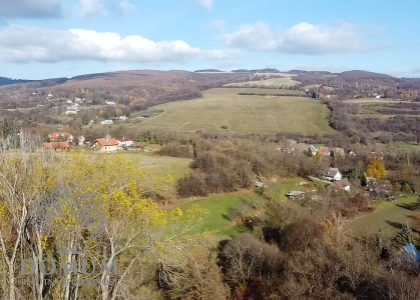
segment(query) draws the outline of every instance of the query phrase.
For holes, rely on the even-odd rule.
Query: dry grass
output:
[[[300,84],[300,82],[294,80],[290,77],[284,77],[280,78],[274,78],[265,80],[257,81],[252,81],[236,83],[228,84],[224,86],[239,87],[247,87],[272,88],[289,87],[294,86]]]
[[[240,90],[239,88],[239,93],[246,93],[274,95],[288,95],[305,96],[305,93],[301,91],[282,89],[278,89],[260,88],[241,88]]]
[[[359,99],[354,99],[346,100],[342,101],[345,103],[354,104],[367,104],[388,103],[398,103],[405,102],[407,101],[402,101],[389,99],[385,99],[367,98],[361,98]]]
[[[147,129],[165,129],[183,131],[191,131],[199,129],[216,132],[261,133],[271,134],[280,132],[289,133],[297,133],[306,135],[315,134],[326,134],[335,132],[329,126],[327,120],[329,112],[327,108],[318,101],[309,98],[299,97],[274,97],[237,95],[242,89],[227,88],[223,89],[213,89],[205,92],[203,98],[193,100],[168,103],[154,107],[165,112],[136,126]],[[228,126],[227,130],[221,128],[222,124]]]
[[[410,210],[399,206],[399,204],[410,204],[417,201],[417,197],[408,197],[396,203],[392,202],[383,202],[377,205],[375,205],[376,211],[367,215],[352,221],[345,225],[345,230],[348,235],[356,238],[375,233],[379,229],[383,232],[390,235],[395,235],[399,230],[401,225],[407,221],[410,222],[412,215],[416,213],[416,211]]]

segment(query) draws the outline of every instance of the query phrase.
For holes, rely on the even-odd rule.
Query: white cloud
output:
[[[224,30],[226,27],[226,21],[222,20],[215,20],[210,24],[215,28],[220,30]]]
[[[239,54],[236,50],[204,50],[191,46],[181,40],[155,42],[137,35],[122,37],[118,33],[100,32],[78,29],[73,29],[68,31],[48,30],[31,27],[13,25],[0,32],[0,61],[11,62],[28,62],[32,61],[45,62],[75,61],[86,60],[132,62],[151,63],[184,62],[194,59],[201,59],[218,61],[235,59]]]
[[[4,18],[58,18],[62,16],[62,9],[59,0],[0,0],[0,16]]]
[[[286,53],[311,55],[318,54],[356,52],[366,52],[372,50],[391,47],[391,45],[372,45],[365,42],[362,34],[357,31],[357,26],[342,21],[338,21],[330,25],[322,24],[315,25],[303,22],[292,27],[284,32],[274,32],[269,25],[263,22],[252,24],[242,25],[238,31],[233,33],[226,33],[219,36],[220,41],[228,47],[237,48],[245,48],[256,51],[269,52],[274,51]]]
[[[79,10],[80,14],[84,17],[90,17],[103,14],[105,13],[105,9],[103,5],[100,0],[79,0]]]
[[[129,1],[131,0],[122,0],[118,5],[118,10],[119,8],[120,12],[125,13],[132,11],[135,9],[135,5],[134,5]]]
[[[210,11],[213,9],[213,0],[195,0],[196,4],[200,5],[201,6]]]

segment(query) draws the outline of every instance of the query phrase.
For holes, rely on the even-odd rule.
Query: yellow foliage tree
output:
[[[380,179],[386,176],[387,172],[386,171],[385,165],[383,160],[379,158],[371,158],[368,163],[367,167],[366,176],[375,178]]]

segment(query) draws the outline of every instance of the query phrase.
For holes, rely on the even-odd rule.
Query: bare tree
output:
[[[67,243],[67,247],[60,252],[67,255],[68,273],[66,273],[64,293],[64,299],[69,299],[70,291],[71,267],[73,255],[82,253],[74,250],[75,237],[86,231],[89,233],[88,239],[95,239],[102,236],[108,223],[107,214],[107,207],[105,199],[102,195],[90,192],[86,189],[76,188],[49,190],[43,194],[37,201],[35,206],[33,224],[37,232],[44,237],[50,237],[56,235],[62,237]]]

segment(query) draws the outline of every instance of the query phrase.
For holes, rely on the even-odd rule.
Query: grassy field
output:
[[[238,83],[227,84],[226,86],[237,87],[256,87],[265,88],[269,87],[273,88],[288,87],[294,86],[300,84],[300,82],[294,80],[290,77],[283,77],[281,78],[274,78],[265,80],[255,81],[242,82]]]
[[[167,103],[154,108],[165,111],[161,114],[141,123],[137,127],[148,129],[165,129],[181,131],[191,131],[199,129],[216,132],[221,131],[244,133],[264,133],[268,134],[281,132],[288,133],[297,133],[306,135],[315,134],[327,134],[335,132],[329,126],[327,120],[329,112],[327,108],[319,102],[310,98],[296,97],[245,96],[237,94],[244,89],[228,88],[214,89],[204,92],[203,98],[192,100]],[[222,124],[228,126],[227,130],[221,128]]]
[[[209,211],[209,215],[205,219],[200,231],[211,231],[223,235],[233,236],[239,233],[246,231],[246,227],[232,220],[232,210],[258,214],[263,214],[264,206],[269,202],[251,191],[240,191],[238,192],[214,196],[181,203],[179,206],[184,211],[188,209],[193,205],[197,204]],[[267,183],[266,193],[276,201],[287,201],[285,194],[293,190],[308,191],[315,187],[302,186],[298,184],[306,181],[298,176],[297,178],[286,178],[275,182]]]
[[[415,203],[418,199],[416,195],[403,198],[401,201],[395,202],[384,202],[374,205],[376,210],[374,212],[360,218],[352,221],[345,225],[345,230],[348,235],[357,238],[361,237],[361,236],[375,233],[379,228],[383,232],[389,235],[394,235],[398,232],[401,225],[407,221],[410,222],[410,217],[417,212],[405,208],[399,205]]]
[[[288,95],[305,96],[305,93],[302,91],[293,90],[281,89],[260,88],[259,88],[241,88],[237,91],[240,93],[247,93],[262,94],[273,95],[271,94],[280,95]]]
[[[268,183],[265,194],[277,201],[283,201],[287,200],[286,194],[292,191],[309,191],[316,188],[313,184],[302,178],[298,177],[296,178],[286,178],[281,180],[277,182]],[[307,183],[307,185],[302,184],[300,183]]]
[[[183,211],[187,210],[197,203],[201,207],[206,209],[209,211],[209,215],[205,219],[200,231],[211,231],[220,234],[224,235],[233,236],[237,234],[247,230],[242,226],[237,226],[234,222],[229,220],[228,217],[230,210],[234,209],[238,209],[243,201],[240,197],[246,197],[246,195],[241,196],[237,195],[219,195],[187,202],[183,203],[179,206]]]
[[[192,161],[191,159],[170,157],[166,156],[160,156],[149,154],[139,153],[135,153],[134,151],[129,155],[138,155],[140,158],[140,167],[149,170],[154,173],[158,175],[162,175],[169,174],[173,175],[176,179],[180,179],[186,175],[189,170],[189,166]]]

